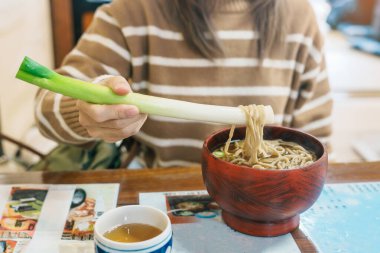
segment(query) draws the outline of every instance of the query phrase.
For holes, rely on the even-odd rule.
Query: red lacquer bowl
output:
[[[271,126],[265,126],[264,131],[264,139],[280,139],[295,142],[317,154],[317,160],[312,164],[304,167],[287,170],[267,170],[255,169],[226,162],[213,156],[212,152],[227,141],[229,133],[229,129],[222,130],[213,134],[205,140],[202,153],[202,167],[203,179],[209,194],[221,206],[223,221],[233,229],[246,234],[257,236],[278,236],[292,231],[299,226],[299,214],[308,209],[318,198],[322,190],[325,180],[328,161],[327,153],[323,145],[313,136],[290,128]],[[233,140],[240,140],[245,138],[245,127],[235,129]]]

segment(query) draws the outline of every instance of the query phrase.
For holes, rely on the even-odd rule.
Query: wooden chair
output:
[[[2,131],[1,122],[1,113],[0,115],[0,164],[3,164],[7,162],[11,159],[23,167],[26,168],[30,165],[29,164],[21,158],[22,151],[25,150],[32,153],[32,154],[36,155],[41,159],[42,159],[46,156],[32,147],[3,133]],[[4,148],[3,143],[4,141],[8,142],[17,147],[15,154],[12,156],[7,155]]]

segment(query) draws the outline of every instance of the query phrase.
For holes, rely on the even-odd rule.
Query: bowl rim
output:
[[[205,139],[203,143],[203,152],[205,152],[215,159],[219,162],[226,164],[230,167],[237,168],[235,169],[245,170],[249,169],[250,170],[263,172],[268,173],[282,173],[292,171],[307,170],[313,168],[317,164],[321,163],[325,160],[328,160],[327,148],[314,136],[308,133],[293,128],[281,126],[268,125],[263,128],[276,128],[283,129],[287,131],[300,133],[306,136],[316,142],[322,148],[323,152],[321,156],[317,160],[310,164],[305,166],[287,169],[261,169],[245,166],[247,165],[237,165],[223,160],[214,156],[208,147],[208,144],[214,136],[218,135],[225,131],[230,131],[231,127],[227,127],[214,132]],[[235,130],[239,128],[244,128],[247,126],[237,126]]]

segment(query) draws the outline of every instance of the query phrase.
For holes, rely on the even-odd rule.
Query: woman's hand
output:
[[[111,143],[130,137],[138,132],[147,118],[147,114],[141,114],[136,106],[130,105],[103,105],[93,104],[78,100],[77,105],[79,112],[79,121],[82,126],[85,127],[91,137],[98,138]],[[121,95],[125,95],[132,91],[128,82],[122,77],[116,76],[105,79],[98,84],[107,86],[111,88],[115,94]]]

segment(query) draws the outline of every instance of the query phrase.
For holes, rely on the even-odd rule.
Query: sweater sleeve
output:
[[[332,101],[326,67],[325,57],[323,51],[323,37],[316,22],[312,22],[311,31],[312,29],[311,35],[305,37],[306,53],[303,61],[304,69],[296,79],[297,81],[291,95],[294,100],[289,117],[290,126],[309,133],[319,138],[322,143],[328,145],[332,127],[331,126],[332,122],[331,115],[333,102]]]
[[[95,13],[93,22],[88,29],[82,36],[75,47],[65,58],[61,67],[55,71],[59,73],[68,76],[87,81],[92,81],[97,77],[104,75],[119,75],[127,78],[130,77],[130,65],[131,57],[123,35],[122,30],[115,16],[119,15],[117,8],[111,3],[100,7]],[[39,90],[36,97],[36,101],[35,116],[37,124],[42,134],[47,137],[58,142],[79,145],[91,143],[96,140],[89,136],[85,128],[80,125],[79,120],[79,114],[76,105],[77,100],[44,90]]]

